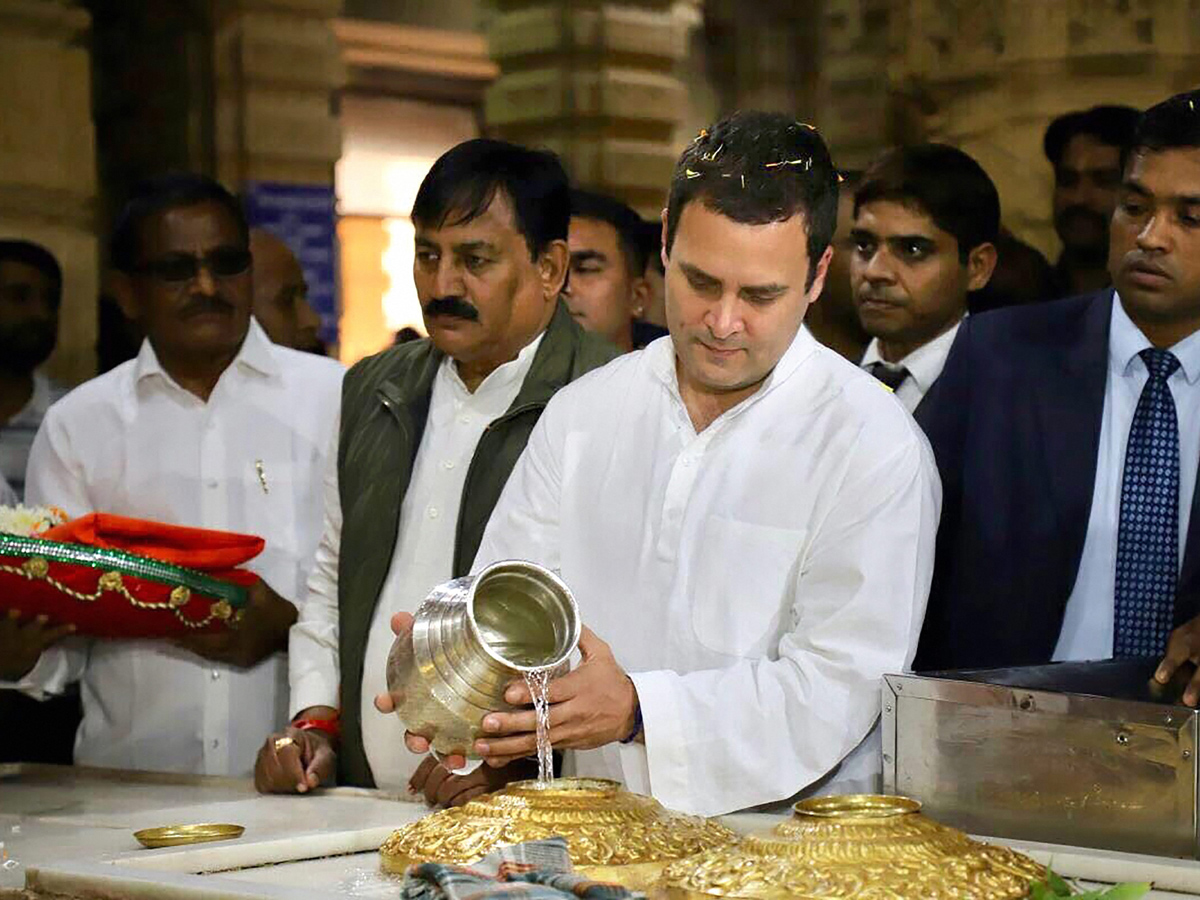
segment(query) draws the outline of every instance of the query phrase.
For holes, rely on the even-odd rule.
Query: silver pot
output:
[[[435,588],[418,609],[411,634],[399,634],[392,646],[387,663],[387,687],[398,702],[396,711],[408,731],[429,738],[435,752],[472,757],[473,741],[482,735],[481,720],[488,712],[514,710],[502,696],[509,684],[531,671],[550,668],[553,675],[567,670],[569,654],[577,647],[581,626],[577,606],[569,589],[554,573],[530,561],[510,560],[493,563],[476,575],[451,580]]]

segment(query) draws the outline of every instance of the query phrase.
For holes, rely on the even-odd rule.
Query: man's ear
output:
[[[651,291],[649,281],[642,275],[631,280],[630,289],[630,313],[632,318],[641,319],[650,301]]]
[[[668,266],[668,256],[667,247],[668,241],[667,237],[668,233],[668,209],[664,208],[661,213],[660,218],[662,226],[660,241],[661,245],[660,254],[664,272]]]
[[[132,280],[127,273],[117,270],[110,270],[105,279],[105,289],[115,301],[126,318],[136,322],[139,318],[139,310],[136,302]]]
[[[833,245],[829,244],[826,248],[817,264],[816,269],[811,285],[806,292],[809,298],[809,303],[813,302],[821,295],[830,263],[833,257],[834,251]]]
[[[967,290],[971,292],[980,290],[986,286],[994,271],[998,260],[998,252],[994,244],[986,242],[972,249],[969,253],[966,265],[968,277]]]
[[[544,295],[547,300],[555,300],[563,290],[567,277],[569,261],[568,243],[564,240],[554,240],[549,243],[539,256],[537,264]]]

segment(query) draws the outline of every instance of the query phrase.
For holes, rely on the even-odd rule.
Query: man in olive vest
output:
[[[460,776],[405,748],[399,720],[375,712],[371,700],[385,689],[385,663],[393,637],[388,621],[395,612],[414,612],[433,586],[468,572],[493,507],[546,403],[560,387],[618,355],[616,349],[582,330],[559,299],[567,275],[570,204],[567,177],[554,155],[480,138],[454,147],[433,164],[414,202],[415,249],[414,278],[429,338],[395,346],[354,366],[345,377],[336,465],[327,475],[325,527],[302,608],[290,638],[291,727],[266,739],[256,763],[256,784],[261,791],[306,792],[337,775],[339,783],[422,790],[431,802],[454,805],[525,774],[520,764],[499,773],[486,766]]]

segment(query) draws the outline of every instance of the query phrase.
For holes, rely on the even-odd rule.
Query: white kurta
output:
[[[59,505],[71,515],[99,511],[177,524],[255,534],[266,538],[266,549],[247,565],[286,599],[298,604],[321,529],[321,474],[340,402],[341,366],[334,361],[273,345],[254,321],[238,355],[221,376],[207,403],[179,386],[166,374],[147,340],[136,358],[81,386],[50,409],[34,442],[27,479],[27,502]],[[70,641],[49,648],[18,687],[35,696],[59,692],[70,682],[80,678],[84,717],[76,738],[75,761],[80,764],[216,775],[249,775],[262,739],[286,720],[286,661],[281,653],[247,670],[208,661],[163,641]],[[265,490],[255,462],[261,460]]]
[[[528,558],[560,571],[580,603],[584,622],[609,643],[636,685],[645,723],[645,746],[616,744],[572,755],[575,773],[616,778],[676,809],[709,815],[782,801],[806,789],[870,789],[879,775],[879,737],[865,741],[879,717],[881,675],[906,669],[914,655],[931,577],[941,489],[930,447],[910,417],[879,383],[801,332],[762,388],[697,435],[678,392],[672,341],[664,337],[560,390],[539,421],[489,524],[474,568],[505,558]]]
[[[487,425],[507,412],[519,392],[542,339],[540,335],[513,360],[497,368],[471,393],[460,378],[452,359],[444,359],[435,377],[427,420],[401,508],[398,536],[387,576],[374,611],[364,659],[361,716],[364,749],[377,786],[403,788],[424,756],[410,753],[403,744],[403,727],[395,716],[383,716],[372,706],[375,695],[386,692],[386,659],[394,639],[389,622],[395,612],[415,612],[433,587],[452,578],[459,508],[469,466]],[[315,705],[339,706],[338,596],[337,573],[342,524],[336,452],[331,453],[325,479],[325,526],[299,619],[290,633],[291,714]]]

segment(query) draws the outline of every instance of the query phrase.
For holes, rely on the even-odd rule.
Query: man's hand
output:
[[[252,667],[277,651],[287,649],[288,631],[297,618],[297,611],[294,605],[273,591],[261,578],[249,590],[249,601],[237,626],[218,633],[187,635],[177,641],[179,645],[207,659],[244,668]]]
[[[582,661],[575,670],[550,682],[548,692],[550,704],[550,741],[556,749],[590,749],[628,738],[634,727],[638,700],[634,683],[616,661],[609,646],[584,626],[579,643]],[[492,712],[483,718],[483,731],[495,736],[476,741],[474,749],[492,767],[503,767],[516,760],[536,753],[536,713],[531,710],[506,713]],[[527,684],[515,681],[506,689],[505,700],[515,706],[532,704]],[[405,740],[411,750],[414,743]]]
[[[537,763],[524,758],[500,769],[484,765],[465,775],[456,775],[430,755],[420,765],[410,780],[409,789],[414,793],[422,793],[429,804],[440,807],[460,806],[480,795],[494,791],[513,781],[537,777]]]
[[[404,703],[404,695],[397,689],[392,689],[387,693],[375,695],[374,704],[377,711],[386,714],[392,713]],[[411,632],[415,618],[409,613],[401,612],[393,615],[390,622],[393,633],[397,636]],[[430,752],[430,743],[427,738],[405,731],[405,743],[410,752],[417,754],[425,754]],[[442,758],[447,770],[459,769],[466,765],[465,757],[458,755],[450,755]]]
[[[1180,668],[1188,661],[1200,665],[1200,615],[1172,631],[1168,641],[1166,652],[1155,673],[1154,679],[1160,684],[1166,685]],[[1200,667],[1191,677],[1183,695],[1182,701],[1186,706],[1195,707],[1200,700]]]
[[[333,780],[336,769],[336,754],[329,736],[316,729],[299,729],[288,727],[284,732],[270,735],[258,752],[254,772],[255,787],[261,793],[305,793]],[[328,719],[336,716],[336,710],[323,707],[314,707],[300,713],[305,717]]]
[[[17,681],[29,673],[36,664],[44,650],[65,636],[74,632],[75,626],[70,624],[60,625],[49,625],[47,616],[41,615],[21,622],[21,612],[16,609],[10,609],[5,617],[0,618],[0,680]]]

